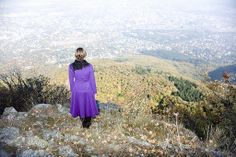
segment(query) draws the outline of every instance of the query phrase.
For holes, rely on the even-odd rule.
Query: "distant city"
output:
[[[236,62],[236,6],[232,5],[233,1],[226,0],[225,3],[219,0],[194,1],[189,5],[186,0],[179,0],[183,3],[162,0],[158,1],[154,0],[145,1],[135,0],[95,0],[91,1],[79,0],[58,1],[54,0],[35,1],[25,0],[0,0],[0,65],[15,62],[29,67],[39,63],[52,64],[66,64],[74,60],[74,52],[77,47],[82,46],[88,51],[88,58],[103,58],[124,57],[128,55],[137,55],[143,53],[143,51],[158,51],[173,52],[193,58],[215,63],[224,64],[232,64]]]

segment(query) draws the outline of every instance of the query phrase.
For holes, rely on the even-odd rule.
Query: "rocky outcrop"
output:
[[[6,107],[4,110],[3,114],[1,116],[2,119],[11,120],[17,120],[24,119],[27,115],[29,113],[25,112],[17,112],[14,107]]]
[[[168,153],[174,155],[181,151],[179,146],[173,143],[166,141],[162,141],[156,142],[146,138],[142,139],[132,136],[132,132],[124,133],[116,133],[119,135],[112,135],[112,132],[108,132],[100,126],[111,128],[119,124],[112,123],[110,125],[109,120],[109,117],[102,117],[105,116],[109,116],[109,112],[122,112],[121,108],[113,104],[104,104],[100,103],[101,115],[94,120],[90,130],[84,130],[81,126],[80,118],[72,118],[69,112],[69,108],[58,104],[54,105],[48,104],[39,104],[35,106],[28,112],[18,112],[12,107],[6,107],[0,121],[0,157],[7,157],[13,156],[22,157],[52,157],[60,156],[67,157],[90,156],[109,156],[109,154],[113,156],[125,155],[126,156],[134,156],[137,150],[143,152],[138,156],[155,155],[167,155]],[[221,152],[212,151],[202,148],[198,151],[210,154],[214,156],[223,156]],[[182,154],[188,154],[189,151],[194,155],[193,147],[184,143]],[[181,134],[187,134],[193,139],[196,137],[188,130],[181,129],[185,132]],[[175,125],[162,124],[167,126],[175,128]],[[198,145],[199,145],[199,141],[191,141]],[[162,152],[162,154],[156,154],[152,152]],[[117,117],[112,120],[117,121]],[[108,123],[110,126],[106,126],[109,125],[103,123]],[[107,112],[106,115],[102,113]],[[107,119],[108,121],[102,121]],[[108,138],[105,140],[102,138]]]

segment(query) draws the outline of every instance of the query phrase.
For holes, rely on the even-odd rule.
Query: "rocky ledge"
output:
[[[22,157],[52,157],[61,156],[66,157],[89,156],[135,156],[139,157],[144,156],[184,156],[188,155],[193,156],[199,156],[203,155],[208,156],[224,156],[226,155],[218,151],[205,148],[204,146],[194,133],[184,128],[180,128],[180,135],[181,141],[176,140],[176,125],[154,120],[147,125],[152,125],[152,127],[142,125],[145,127],[137,126],[130,127],[130,123],[125,123],[122,121],[120,108],[114,105],[100,104],[101,111],[99,116],[92,120],[92,126],[88,129],[82,128],[79,118],[72,118],[69,112],[69,108],[58,104],[54,105],[48,104],[38,104],[29,111],[27,112],[18,112],[12,107],[5,108],[4,112],[1,116],[0,123],[0,157],[7,157],[13,156]],[[165,132],[170,131],[170,133]]]

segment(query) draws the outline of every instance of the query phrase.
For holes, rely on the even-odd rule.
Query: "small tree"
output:
[[[230,76],[228,72],[224,71],[223,75],[222,75],[225,83],[229,83]]]

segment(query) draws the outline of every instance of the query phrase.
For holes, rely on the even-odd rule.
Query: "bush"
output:
[[[1,74],[0,77],[1,86],[0,87],[0,96],[1,113],[1,115],[5,107],[9,106],[13,106],[17,111],[27,111],[34,105],[40,103],[46,103],[53,104],[58,103],[63,104],[69,100],[69,90],[63,85],[50,84],[50,78],[40,75],[32,77],[27,78],[23,79],[21,72],[16,70],[5,74]]]
[[[151,109],[154,114],[158,114],[162,117],[166,117],[170,120],[174,122],[174,114],[172,113],[178,112],[179,114],[180,122],[187,128],[193,131],[201,140],[205,141],[207,145],[212,145],[212,146],[224,151],[236,153],[236,116],[236,86],[234,85],[226,84],[218,82],[209,82],[205,83],[204,98],[202,101],[195,102],[191,102],[183,101],[177,97],[173,95],[168,96],[163,93],[159,95],[155,99],[157,103],[156,108]],[[212,141],[209,144],[208,141]],[[184,82],[180,82],[180,84]]]
[[[140,75],[144,75],[150,73],[151,72],[151,68],[148,66],[142,66],[139,65],[135,66],[135,68],[131,71],[133,71],[138,74]]]
[[[173,82],[174,82],[175,87],[179,90],[176,92],[172,92],[173,95],[181,97],[182,99],[189,102],[191,101],[195,101],[195,102],[199,101],[203,99],[203,94],[197,89],[197,85],[187,80],[185,80],[181,78],[179,79],[175,77],[171,76],[169,76],[168,79]]]

